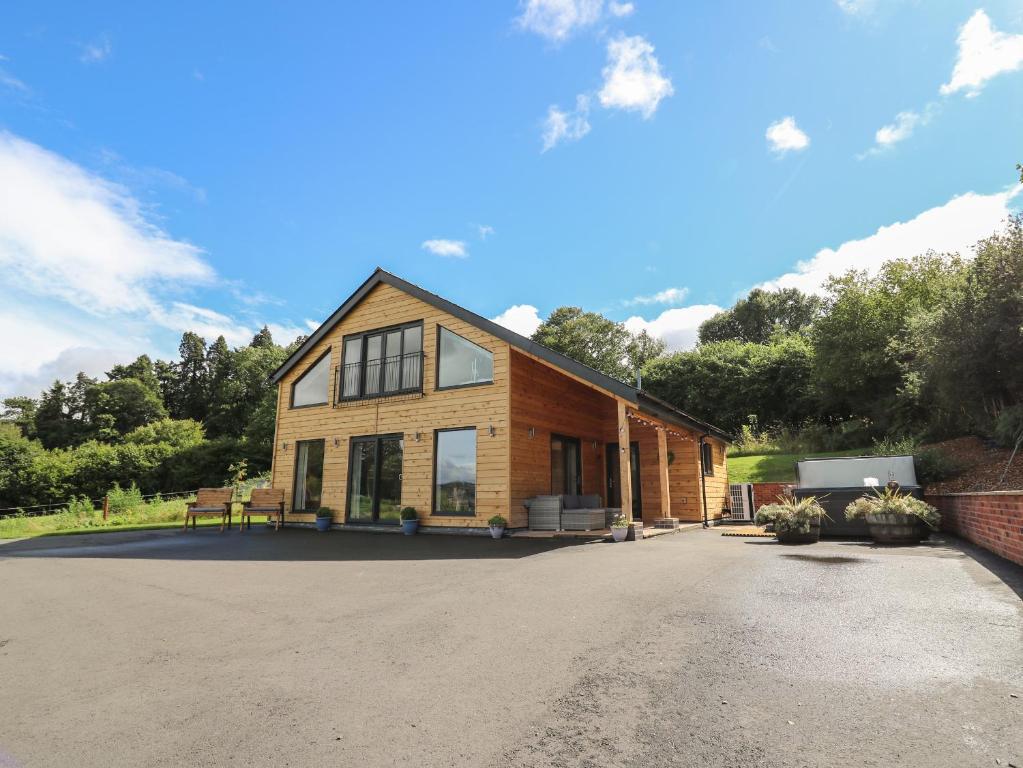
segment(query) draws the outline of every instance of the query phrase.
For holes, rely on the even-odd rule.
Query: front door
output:
[[[558,435],[551,435],[551,495],[577,495],[582,493],[581,462],[581,448],[579,439]]]
[[[399,520],[403,458],[403,435],[383,435],[353,438],[351,442],[349,474],[347,520],[351,522],[397,524]]]
[[[620,465],[619,445],[615,442],[606,445],[607,489],[608,507],[621,508]],[[632,514],[634,520],[642,520],[642,508],[640,474],[639,443],[634,441],[630,443],[631,453],[631,468]]]

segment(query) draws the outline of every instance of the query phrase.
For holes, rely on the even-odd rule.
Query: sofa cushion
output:
[[[579,504],[579,508],[588,509],[601,509],[601,501],[599,495],[585,495],[578,497]]]
[[[579,508],[579,498],[577,495],[565,494],[561,496],[563,509],[575,509]]]

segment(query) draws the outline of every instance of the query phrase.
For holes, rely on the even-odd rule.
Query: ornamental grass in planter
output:
[[[401,509],[399,515],[402,532],[406,535],[413,535],[417,532],[419,524],[417,510],[413,507],[408,506]]]
[[[882,491],[875,490],[874,495],[866,495],[853,501],[845,508],[846,519],[865,519],[874,542],[889,544],[916,544],[928,537],[930,530],[937,530],[940,525],[940,514],[936,508],[910,494],[900,492],[897,487],[887,487]]]
[[[761,506],[756,512],[755,521],[758,525],[773,524],[776,537],[780,543],[813,543],[819,541],[820,533],[821,519],[828,516],[816,497],[810,496],[798,501],[791,496],[779,496],[777,503]]]

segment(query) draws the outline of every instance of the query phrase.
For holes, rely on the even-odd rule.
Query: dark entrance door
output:
[[[551,495],[576,495],[582,493],[581,463],[580,439],[557,435],[551,435]]]
[[[348,498],[348,522],[397,524],[399,520],[403,457],[403,435],[383,435],[353,438],[351,442],[349,469]]]
[[[608,506],[614,508],[621,508],[620,467],[619,443],[610,443],[606,445],[607,489]],[[638,442],[631,442],[631,467],[632,513],[633,519],[642,520],[642,508],[640,474],[639,447]]]

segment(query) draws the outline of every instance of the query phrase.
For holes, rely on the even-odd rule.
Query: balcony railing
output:
[[[417,352],[389,357],[349,363],[339,367],[337,387],[338,401],[346,401],[402,394],[422,391],[423,377],[423,352]]]

